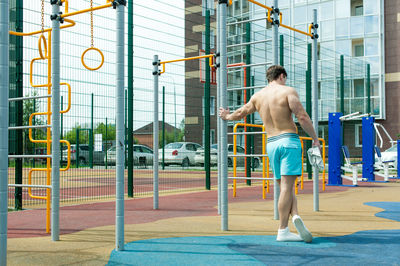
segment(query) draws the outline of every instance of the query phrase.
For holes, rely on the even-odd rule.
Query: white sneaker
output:
[[[288,227],[284,228],[286,229],[280,229],[278,230],[277,239],[275,240],[282,242],[302,241],[303,241],[302,238],[298,235],[290,232]]]
[[[307,243],[313,242],[312,241],[312,235],[308,229],[307,229],[299,215],[294,215],[292,219],[293,222],[301,238]]]

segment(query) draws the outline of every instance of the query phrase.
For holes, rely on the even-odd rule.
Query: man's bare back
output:
[[[251,100],[256,109],[260,115],[264,125],[266,129],[267,135],[270,137],[282,134],[283,133],[297,133],[296,126],[292,118],[292,112],[289,105],[288,98],[293,97],[291,94],[296,94],[294,97],[298,94],[295,91],[293,88],[283,85],[276,84],[272,84],[267,86],[258,92],[254,94]]]
[[[309,116],[301,103],[298,95],[295,89],[291,87],[285,86],[286,80],[286,76],[282,74],[277,79],[272,81],[264,88],[253,95],[248,103],[243,106],[232,113],[227,109],[220,107],[219,115],[222,119],[229,120],[239,120],[252,113],[258,111],[263,121],[268,137],[271,137],[285,133],[297,133],[297,128],[293,120],[292,115],[293,113],[295,115],[300,125],[304,130],[313,140],[313,145],[321,147]]]

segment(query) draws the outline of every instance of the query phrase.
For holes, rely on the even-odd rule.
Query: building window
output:
[[[210,96],[210,116],[216,115],[215,114],[215,96]],[[204,97],[202,97],[202,114],[204,118],[205,115],[204,108],[205,104]]]
[[[214,30],[210,30],[210,49],[215,49],[215,39]],[[205,50],[206,36],[205,31],[203,31],[202,34],[202,49]]]
[[[352,0],[351,3],[351,15],[354,16],[363,16],[363,0]]]
[[[210,144],[215,144],[216,142],[215,129],[210,129]],[[205,130],[202,130],[202,145],[204,148],[205,144]]]
[[[364,79],[355,79],[354,81],[353,79],[354,85],[354,96],[357,97],[364,97]]]
[[[352,53],[353,57],[360,57],[364,56],[364,40],[362,39],[356,39],[352,40]]]
[[[355,147],[362,147],[362,124],[356,124],[355,127]]]
[[[214,0],[202,0],[202,15],[205,16],[206,14],[206,10],[209,9],[210,11],[210,16],[214,15]]]

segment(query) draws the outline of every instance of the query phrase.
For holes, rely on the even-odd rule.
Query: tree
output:
[[[95,129],[94,130],[94,134],[102,134],[103,138],[103,141],[110,141],[115,140],[116,136],[116,126],[112,124],[108,124],[107,127],[107,136],[106,133],[106,125],[103,123],[99,123]]]
[[[64,135],[64,139],[69,141],[72,144],[76,144],[76,141],[77,129],[82,129],[81,125],[77,124],[71,129],[72,130],[66,132]],[[89,143],[89,134],[81,134],[80,132],[79,137],[79,143],[81,144],[85,144]]]
[[[175,142],[175,133],[174,131],[165,131],[165,144]],[[176,141],[179,142],[184,141],[184,121],[183,119],[180,125],[180,130],[177,136],[177,140]],[[164,146],[162,142],[162,130],[160,130],[159,133],[159,147],[161,148]]]
[[[23,123],[24,127],[29,125],[29,120],[32,114],[39,112],[40,106],[40,102],[34,99],[28,100],[23,100]],[[38,144],[32,143],[29,139],[29,131],[25,129],[23,133],[24,145],[24,149],[25,153],[30,154],[34,154],[34,147],[41,146],[46,146],[46,144]],[[35,140],[46,140],[47,136],[47,128],[42,128],[40,129],[32,129],[32,138]],[[42,125],[46,124],[47,115],[36,115],[32,117],[32,125]],[[29,94],[24,97],[35,96],[40,95],[36,89]]]

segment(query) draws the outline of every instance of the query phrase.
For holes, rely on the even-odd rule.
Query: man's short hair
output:
[[[278,79],[282,73],[285,77],[287,77],[287,73],[284,67],[283,67],[279,65],[274,65],[270,67],[269,67],[267,71],[266,75],[268,82],[271,82]]]

